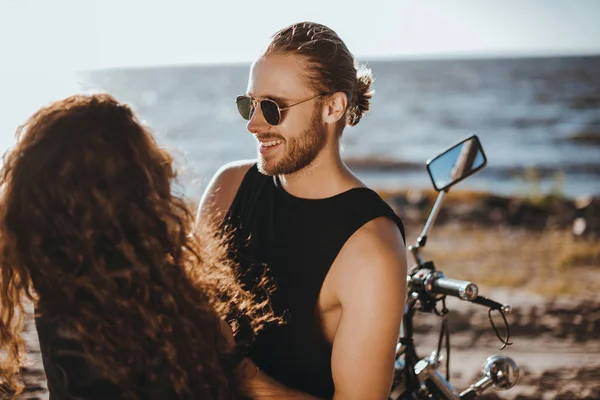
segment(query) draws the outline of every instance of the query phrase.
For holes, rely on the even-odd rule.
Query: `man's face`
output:
[[[294,106],[281,112],[281,122],[275,126],[268,125],[258,104],[246,128],[254,134],[258,142],[258,168],[265,175],[288,175],[298,171],[311,164],[326,144],[326,126],[322,118],[322,107],[319,97]],[[269,99],[275,101],[279,107],[283,108],[313,97],[318,94],[308,86],[304,72],[306,65],[300,57],[291,55],[272,55],[255,63],[250,72],[247,94],[257,100]]]

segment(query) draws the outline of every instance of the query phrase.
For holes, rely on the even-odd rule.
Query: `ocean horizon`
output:
[[[371,109],[356,127],[347,127],[341,141],[343,155],[351,168],[365,183],[376,189],[432,188],[425,167],[426,161],[461,139],[474,134],[481,139],[489,164],[481,173],[458,184],[457,189],[478,190],[501,195],[526,195],[531,192],[553,193],[568,197],[600,194],[600,56],[580,56],[558,57],[545,56],[516,58],[416,59],[392,59],[358,60],[371,68],[375,79]],[[105,91],[130,105],[155,134],[160,144],[173,152],[180,173],[179,186],[186,196],[198,198],[217,168],[226,162],[256,157],[256,143],[236,109],[234,100],[237,95],[245,92],[250,63],[218,64],[115,68],[77,72],[73,82],[55,79],[61,96],[40,98],[40,104],[74,93]],[[0,126],[4,131],[0,143],[5,148],[10,147],[15,126],[14,118]],[[21,114],[19,124],[29,115]]]

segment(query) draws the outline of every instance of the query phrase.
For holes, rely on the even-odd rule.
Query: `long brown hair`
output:
[[[76,334],[90,358],[107,378],[121,386],[134,388],[139,376],[149,383],[168,382],[180,397],[200,399],[228,399],[237,397],[235,366],[241,357],[228,348],[218,328],[222,316],[235,314],[248,316],[255,331],[267,317],[261,306],[253,304],[250,295],[241,289],[226,256],[226,249],[214,232],[193,232],[193,215],[183,198],[172,194],[172,184],[176,176],[170,155],[157,145],[149,131],[136,118],[130,108],[106,94],[72,96],[40,109],[18,128],[16,146],[5,153],[0,177],[0,379],[18,389],[18,371],[26,353],[21,335],[25,316],[24,299],[32,301],[39,313],[54,316],[63,327]]]

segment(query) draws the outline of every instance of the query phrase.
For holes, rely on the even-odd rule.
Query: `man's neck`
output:
[[[325,149],[310,165],[299,171],[290,175],[279,175],[278,177],[281,185],[285,191],[294,196],[309,199],[318,199],[331,197],[354,187],[363,186],[360,182],[351,172],[343,162],[338,151],[333,154],[327,154]]]

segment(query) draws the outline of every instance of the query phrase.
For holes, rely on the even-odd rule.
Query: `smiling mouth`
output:
[[[280,146],[285,141],[278,139],[280,140],[275,140],[260,142],[259,140],[259,151],[261,155],[265,155],[275,150],[280,147]]]
[[[276,146],[284,142],[282,141],[284,140],[272,140],[274,141],[264,142],[260,142],[260,147],[263,148],[268,148]]]

